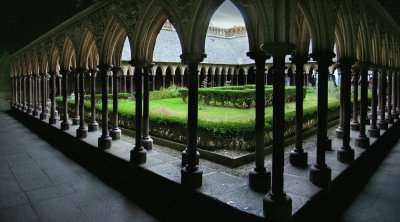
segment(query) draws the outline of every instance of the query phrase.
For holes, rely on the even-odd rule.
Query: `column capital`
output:
[[[110,70],[113,66],[109,64],[100,64],[96,67],[100,68],[98,69],[104,71],[105,70],[106,71]]]
[[[120,66],[113,66],[111,69],[111,70],[113,74],[113,76],[117,77],[120,76],[120,72],[122,71],[122,67]]]
[[[335,56],[335,53],[329,51],[327,52],[315,52],[309,55],[315,61],[326,64],[328,66],[332,65],[333,64],[332,60]]]
[[[79,74],[83,74],[89,69],[81,67],[80,66],[75,69]]]
[[[137,68],[142,68],[146,66],[147,62],[145,61],[144,61],[137,59],[133,59],[128,63],[131,65]]]
[[[292,55],[290,59],[289,60],[293,62],[291,63],[298,64],[304,64],[308,62],[310,58],[308,56],[298,55]]]
[[[89,72],[91,77],[96,77],[97,75],[98,69],[89,69],[88,72]]]
[[[285,56],[291,54],[296,49],[296,45],[291,43],[264,43],[266,44],[262,44],[260,48],[268,54],[274,56]]]
[[[247,56],[252,59],[256,61],[257,60],[263,60],[265,61],[271,58],[272,57],[263,51],[261,50],[257,51],[251,51],[246,53]]]
[[[61,69],[60,71],[61,75],[67,77],[65,76],[69,76],[67,75],[72,71],[65,69]],[[45,74],[46,73],[43,73],[43,77]]]
[[[202,53],[183,53],[185,54],[181,54],[180,56],[182,63],[183,63],[187,65],[192,64],[198,64],[202,62],[207,56],[206,54]]]

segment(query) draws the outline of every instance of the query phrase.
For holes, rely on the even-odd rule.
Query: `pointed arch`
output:
[[[60,64],[61,69],[69,70],[69,69],[73,67],[74,69],[76,66],[76,51],[74,45],[71,40],[68,36],[66,36],[64,42],[62,49]],[[56,62],[50,58],[52,62],[51,63],[50,67],[51,71],[54,71],[56,67]]]
[[[105,34],[100,53],[100,64],[121,65],[121,56],[123,47],[127,34],[125,26],[118,17],[114,15],[110,17],[110,18],[107,24]],[[129,38],[128,36],[128,40],[130,40]]]
[[[96,40],[93,34],[89,28],[85,28],[82,30],[84,30],[82,35],[80,39],[78,56],[77,63],[78,66],[84,68],[89,68],[89,62],[92,62],[91,66],[93,67],[93,60],[90,61],[91,52],[92,53],[97,52],[97,48],[96,41]],[[96,49],[92,49],[95,48],[96,48]]]

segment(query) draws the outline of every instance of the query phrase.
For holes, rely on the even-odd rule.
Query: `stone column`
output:
[[[307,166],[308,158],[308,154],[304,150],[302,146],[303,140],[302,135],[303,137],[303,105],[304,77],[304,64],[310,59],[306,56],[302,56],[296,55],[291,58],[291,60],[296,66],[296,76],[295,74],[296,80],[296,130],[295,134],[296,138],[295,147],[290,153],[289,158],[290,163],[294,166],[306,168]]]
[[[399,116],[400,114],[400,73],[398,70],[396,77],[397,75],[397,92],[396,90],[397,98],[397,104],[396,111]]]
[[[45,110],[47,109],[46,105],[47,107],[45,96],[45,85],[44,81],[45,75],[43,72],[41,75],[41,97],[42,107],[40,117],[41,120],[45,120],[47,117]]]
[[[21,84],[22,86],[21,82],[22,84],[22,78],[21,76],[17,76],[17,95],[18,93],[17,100],[17,108],[20,109],[22,108],[22,89]]]
[[[12,95],[12,97],[11,106],[14,107],[16,106],[16,79],[13,75],[11,78]]]
[[[358,65],[360,69],[361,85],[360,84],[361,90],[361,94],[360,115],[360,132],[358,138],[356,138],[355,143],[356,147],[368,148],[370,143],[370,141],[365,132],[366,130],[366,121],[368,109],[368,84],[369,86],[368,79],[368,69],[370,65],[371,64],[367,63],[359,62]]]
[[[391,124],[393,124],[394,123],[392,115],[392,85],[393,87],[392,78],[392,71],[390,70],[388,70],[387,75],[388,75],[387,84],[387,99],[388,97],[387,106],[386,121]]]
[[[47,104],[49,97],[49,77],[51,77],[47,74],[46,73],[45,80],[45,92],[46,104]],[[49,113],[49,110],[47,105],[46,113]]]
[[[25,111],[27,110],[26,93],[27,89],[26,83],[27,75],[24,75],[22,78],[23,85],[22,88],[23,86],[22,99],[23,97],[22,101],[23,99],[22,104],[22,110]]]
[[[134,92],[133,88],[134,82],[133,80],[134,76],[132,75],[129,76],[130,86],[130,94],[133,95],[133,90]],[[154,85],[154,80],[153,82],[153,87]],[[154,91],[154,88],[153,89]]]
[[[398,87],[397,76],[399,74],[395,72],[397,71],[394,71],[392,77],[392,84],[393,82],[392,93],[393,100],[392,109],[392,115],[393,119],[399,119],[399,116],[396,109],[398,106],[398,97],[397,93],[398,89],[399,85]]]
[[[115,91],[113,90],[114,86],[114,81],[112,76],[110,75],[108,76],[109,84],[109,91],[111,92]]]
[[[221,86],[221,75],[219,75],[221,74],[217,75],[217,85],[218,87]]]
[[[338,161],[345,163],[349,163],[353,162],[354,158],[354,151],[350,145],[350,133],[351,97],[351,70],[356,60],[351,58],[343,58],[345,59],[340,59],[339,63],[343,67],[342,76],[343,81],[341,86],[344,90],[343,91],[344,93],[341,99],[345,100],[343,102],[343,138],[342,145],[337,152],[337,157]],[[353,110],[356,112],[358,110]]]
[[[338,73],[340,76],[340,101],[339,99],[340,106],[339,115],[340,113],[339,120],[339,125],[337,129],[335,131],[337,138],[343,138],[343,117],[344,97],[343,97],[345,93],[344,91],[345,89],[343,86],[344,82],[344,78],[343,77],[341,68],[339,66],[338,70],[340,70],[340,74],[338,71]]]
[[[57,75],[58,81],[58,88],[59,86],[58,91],[58,96],[61,96],[62,94],[62,75]]]
[[[37,104],[38,113],[42,110],[41,101],[41,76],[39,73],[36,78],[37,88],[37,100],[38,106]]]
[[[247,82],[248,75],[246,73],[244,76],[244,85],[248,85],[247,84],[248,80]]]
[[[61,129],[64,130],[69,130],[71,124],[68,117],[68,105],[67,101],[68,97],[67,93],[68,77],[69,73],[70,75],[70,71],[68,70],[61,70],[62,80],[62,89],[63,105],[63,109],[64,113],[63,116],[63,120],[61,123]],[[43,94],[45,94],[44,92]]]
[[[378,67],[377,66],[373,66],[371,67],[372,75],[372,85],[371,92],[372,90],[371,109],[371,125],[369,130],[368,130],[370,138],[371,137],[376,138],[380,136],[380,130],[377,126],[377,115],[378,95],[378,71]]]
[[[33,74],[32,77],[32,92],[33,100],[32,98],[33,102],[33,108],[32,115],[34,116],[38,116],[37,103],[37,87],[36,74]]]
[[[326,187],[330,186],[331,178],[331,169],[327,166],[325,158],[327,128],[327,120],[328,88],[328,84],[329,66],[332,65],[332,58],[336,55],[331,52],[322,52],[320,53],[314,53],[310,56],[318,63],[318,103],[318,112],[317,116],[318,122],[317,143],[316,162],[310,169],[310,181],[315,184],[322,187]]]
[[[86,127],[85,128],[84,115],[84,82],[85,74],[87,71],[87,70],[81,67],[78,67],[76,70],[79,80],[79,126],[77,130],[76,131],[76,137],[81,139],[87,137],[87,133],[88,131]],[[76,94],[78,93],[77,91]]]
[[[255,61],[256,67],[256,105],[255,136],[256,139],[255,144],[255,167],[249,173],[249,184],[250,188],[256,191],[261,192],[266,192],[270,189],[271,183],[271,172],[267,171],[264,163],[264,159],[265,153],[264,154],[265,142],[265,88],[264,84],[265,80],[265,61],[271,57],[260,51],[255,52],[248,52],[247,55],[248,56]]]
[[[121,131],[118,126],[118,120],[119,122],[118,115],[118,93],[119,89],[118,84],[119,81],[118,80],[120,76],[121,68],[120,66],[114,66],[112,69],[112,76],[114,84],[113,91],[112,90],[113,96],[113,126],[111,130],[110,131],[110,135],[113,140],[119,140],[121,136]]]
[[[73,118],[72,119],[72,125],[78,125],[79,123],[79,72],[75,70],[73,73],[74,73],[75,87],[74,93],[75,93],[74,109],[75,113]]]
[[[156,89],[156,83],[155,85],[156,81],[156,76],[154,75],[152,75],[152,90],[155,91]],[[183,84],[183,81],[182,79],[182,83]],[[182,85],[182,87],[184,86]]]
[[[27,93],[28,91],[27,100],[27,108],[26,112],[29,114],[33,113],[32,112],[32,80],[31,82],[32,77],[31,75],[27,75]]]
[[[211,87],[214,87],[215,85],[214,80],[215,76],[213,75],[211,75]]]
[[[90,79],[91,83],[90,87],[91,91],[91,119],[89,124],[88,125],[88,131],[91,132],[96,132],[98,129],[99,125],[96,120],[96,106],[95,108],[96,102],[96,80],[97,70],[93,69],[91,70],[90,71]]]
[[[164,90],[166,85],[165,80],[165,75],[162,75],[162,87]]]
[[[273,137],[272,164],[272,184],[271,189],[267,195],[263,198],[263,212],[266,217],[274,221],[280,220],[283,221],[289,221],[292,215],[292,200],[284,191],[284,136],[285,114],[285,100],[281,98],[285,98],[285,56],[292,53],[295,48],[295,45],[289,44],[274,44],[268,45],[264,44],[262,47],[266,52],[272,54],[273,58],[274,79],[273,84],[274,89],[273,92],[273,126],[272,131]],[[260,79],[257,79],[256,84],[263,88],[265,83],[264,79],[265,77],[265,59],[262,67],[258,67],[257,70],[261,68],[262,73],[260,75]],[[264,120],[262,124],[264,128]]]
[[[180,75],[180,87],[184,87],[184,75]],[[154,88],[153,89],[154,91]]]
[[[102,149],[106,149],[111,148],[112,143],[112,139],[109,135],[108,126],[108,73],[109,73],[112,66],[107,64],[103,64],[98,66],[100,75],[101,75],[102,85],[102,134],[98,139],[98,148]]]
[[[183,63],[188,66],[188,106],[187,137],[187,141],[186,156],[183,152],[182,157],[182,162],[185,162],[184,158],[188,164],[184,164],[184,165],[181,171],[181,184],[186,187],[193,188],[197,188],[202,186],[202,176],[203,172],[199,168],[199,164],[197,146],[197,139],[198,117],[198,86],[199,72],[198,67],[200,62],[201,63],[206,56],[205,54],[195,53],[191,54],[183,54],[180,56]]]
[[[126,75],[122,75],[122,85],[121,83],[122,87],[122,92],[125,93],[127,92],[126,83]]]
[[[388,129],[388,124],[386,120],[386,114],[385,116],[386,107],[386,93],[387,77],[385,68],[383,68],[381,73],[381,77],[379,82],[379,86],[380,108],[380,114],[381,116],[378,122],[378,128],[382,130],[384,130]]]
[[[353,73],[353,83],[352,81],[353,87],[353,118],[350,124],[351,130],[358,131],[360,125],[358,121],[358,83],[359,81],[358,70],[359,72],[358,67],[353,68],[355,69]]]
[[[143,68],[145,64],[136,61],[132,61],[130,65],[135,66],[135,97],[136,101],[135,106],[136,104],[135,111],[135,133],[136,131],[135,140],[135,146],[130,152],[130,162],[132,166],[141,164],[146,163],[147,157],[147,152],[144,148],[142,142],[142,84]]]
[[[153,139],[150,137],[149,132],[149,85],[150,71],[152,67],[155,64],[148,64],[144,69],[144,74],[143,78],[144,82],[143,97],[143,120],[142,133],[143,131],[142,141],[143,147],[147,150],[152,150],[153,146]]]
[[[55,106],[55,91],[56,77],[56,73],[51,71],[50,73],[49,71],[50,77],[50,83],[49,81],[50,89],[50,95],[51,107],[49,120],[49,124],[56,124],[57,121],[55,113],[56,109]]]

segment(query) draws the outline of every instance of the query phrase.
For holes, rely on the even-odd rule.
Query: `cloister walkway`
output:
[[[0,220],[9,222],[16,221],[107,221],[159,221],[146,211],[130,200],[125,197],[82,167],[67,157],[2,110],[0,114],[0,121],[2,125],[0,129]]]

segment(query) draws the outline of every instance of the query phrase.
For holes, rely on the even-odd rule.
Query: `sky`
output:
[[[242,16],[237,8],[231,1],[227,0],[217,9],[217,10],[213,16],[210,23],[210,26],[214,26],[224,28],[229,28],[235,26],[233,25],[245,26],[244,21]]]

